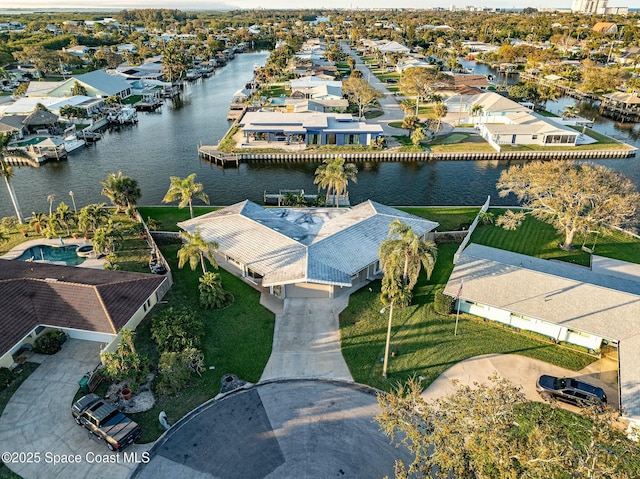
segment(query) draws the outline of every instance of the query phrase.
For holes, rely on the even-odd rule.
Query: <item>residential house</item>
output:
[[[80,268],[14,260],[0,259],[0,295],[3,299],[0,303],[0,367],[11,367],[25,348],[31,348],[37,337],[48,331],[55,330],[64,332],[68,337],[96,342],[103,351],[116,349],[118,342],[118,335],[123,328],[135,328],[157,302],[163,297],[170,285],[169,277],[158,275]]]
[[[618,29],[617,24],[609,22],[597,22],[592,29],[594,32],[601,33],[606,35],[610,35],[618,33]]]
[[[640,316],[640,265],[593,256],[591,269],[568,263],[537,258],[472,243],[462,252],[451,274],[444,293],[457,299],[460,311],[548,337],[554,341],[571,343],[609,356],[617,360],[620,398],[623,415],[640,425]]]
[[[76,45],[68,47],[62,49],[65,53],[82,58],[84,58],[86,54],[90,51],[90,47],[83,45]]]
[[[371,124],[355,119],[351,114],[329,113],[288,113],[259,111],[246,113],[239,123],[247,144],[254,140],[270,142],[300,143],[309,146],[338,145],[369,145],[383,133],[382,127],[377,124]]]
[[[306,76],[291,81],[285,85],[285,88],[290,88],[292,93],[299,92],[303,94],[305,98],[324,97],[331,96],[333,100],[342,98],[342,82],[337,80],[328,80],[313,76]]]
[[[390,222],[398,219],[411,226],[418,235],[423,236],[437,227],[437,223],[368,200],[352,208],[264,208],[247,200],[178,224],[180,228],[191,233],[198,229],[204,240],[217,241],[219,254],[245,276],[270,289],[271,293],[281,298],[290,297],[334,297],[343,288],[360,287],[381,274],[378,256],[379,245],[387,238]]]
[[[56,96],[61,97],[66,96],[70,96],[76,82],[85,88],[88,96],[95,98],[106,98],[112,96],[117,96],[123,99],[130,97],[132,93],[130,84],[119,76],[109,74],[102,70],[98,70],[80,75],[76,75],[65,81],[48,93],[48,96]]]

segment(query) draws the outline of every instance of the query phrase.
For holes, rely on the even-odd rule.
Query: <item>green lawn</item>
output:
[[[493,353],[525,355],[577,371],[592,362],[593,358],[579,352],[562,348],[526,335],[512,332],[491,324],[461,316],[458,335],[454,336],[455,317],[438,315],[432,308],[434,293],[444,287],[453,267],[452,258],[458,244],[440,244],[438,261],[430,282],[422,278],[414,290],[413,304],[408,308],[394,310],[393,324],[390,350],[396,353],[396,357],[389,357],[388,380],[382,377],[382,359],[384,352],[388,312],[381,314],[382,304],[379,299],[380,282],[376,281],[367,288],[362,289],[351,296],[349,306],[340,316],[340,323],[343,354],[355,381],[389,391],[397,381],[403,382],[413,375],[423,376],[425,386],[431,383],[445,370],[462,360],[480,355]]]
[[[581,247],[585,238],[578,236],[574,242],[575,251],[565,251],[559,248],[558,244],[563,242],[564,238],[550,225],[527,215],[521,226],[515,231],[508,231],[493,225],[479,225],[472,235],[472,242],[529,255],[547,259],[557,259],[586,266],[590,265],[590,258],[588,253],[582,251]],[[640,241],[630,235],[614,230],[608,230],[607,234],[598,236],[591,234],[586,239],[585,246],[592,249],[595,239],[596,243],[594,254],[636,263],[640,263]],[[496,216],[502,213],[503,209],[491,209]]]
[[[419,207],[402,207],[397,209],[440,223],[436,231],[451,231],[458,230],[462,227],[468,228],[473,221],[479,210],[479,207],[453,207],[449,208]]]
[[[160,230],[165,231],[180,231],[176,224],[182,221],[188,220],[190,216],[189,208],[187,207],[180,209],[175,206],[141,206],[137,208],[145,221],[150,217],[160,222]],[[206,206],[194,206],[194,215],[197,216],[219,209],[218,207]]]
[[[222,275],[224,287],[233,293],[235,300],[232,305],[222,310],[204,310],[199,307],[198,279],[202,270],[191,271],[188,267],[178,270],[176,256],[179,245],[161,246],[161,251],[170,264],[175,284],[164,299],[168,303],[158,305],[151,315],[144,320],[136,330],[136,350],[157,362],[158,354],[150,335],[151,317],[161,309],[170,306],[176,308],[186,307],[196,311],[204,319],[206,332],[203,348],[206,370],[201,377],[194,377],[189,387],[172,397],[160,396],[154,408],[146,412],[130,415],[143,426],[143,435],[140,442],[148,442],[156,439],[163,431],[157,420],[159,412],[164,410],[172,424],[193,409],[216,395],[220,392],[222,375],[229,373],[236,374],[239,378],[252,382],[258,381],[271,352],[275,319],[274,314],[259,305],[259,293],[240,279],[221,269],[217,270]]]

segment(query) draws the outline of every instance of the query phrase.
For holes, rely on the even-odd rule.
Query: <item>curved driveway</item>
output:
[[[71,416],[70,406],[78,387],[78,382],[87,371],[91,371],[99,362],[100,343],[78,340],[66,340],[61,351],[54,355],[45,357],[44,361],[22,384],[14,394],[0,417],[0,452],[31,453],[31,462],[24,461],[7,464],[10,469],[25,479],[65,479],[104,478],[117,479],[126,477],[136,465],[134,461],[126,461],[124,455],[110,452],[104,443],[90,439],[87,430],[78,426]],[[47,462],[47,458],[53,459],[55,455],[68,458],[78,456],[80,462],[70,464]],[[138,457],[149,448],[144,445],[132,445],[124,451],[128,454],[138,452]],[[99,462],[100,458],[114,463]],[[36,459],[35,452],[41,457]]]

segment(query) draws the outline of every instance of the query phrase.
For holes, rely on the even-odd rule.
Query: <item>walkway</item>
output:
[[[283,313],[276,315],[276,320],[272,353],[262,375],[261,380],[312,378],[319,379],[335,379],[347,381],[354,381],[341,352],[340,336],[338,315],[348,304],[348,293],[333,299],[288,298],[284,300]]]
[[[135,466],[135,462],[125,462],[123,455],[110,452],[104,443],[91,440],[87,430],[78,426],[72,418],[70,408],[74,396],[78,389],[78,381],[87,371],[91,371],[99,362],[100,343],[77,340],[69,340],[64,343],[61,351],[51,356],[45,356],[42,364],[22,383],[9,402],[0,418],[0,441],[2,452],[38,453],[40,458],[29,463],[12,463],[7,466],[25,479],[83,479],[88,477],[118,479],[125,478]],[[50,461],[55,455],[68,457],[77,455],[80,462],[72,464],[54,464]],[[134,445],[126,449],[126,453],[138,452],[138,458],[149,446]],[[104,460],[113,460],[114,463],[96,462],[95,457]]]

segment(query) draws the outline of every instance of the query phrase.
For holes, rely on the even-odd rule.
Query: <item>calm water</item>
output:
[[[188,85],[181,102],[167,102],[157,113],[140,113],[139,124],[105,132],[102,140],[91,146],[71,153],[67,161],[49,163],[37,169],[28,167],[16,168],[13,183],[24,215],[35,211],[48,211],[47,195],[55,194],[55,204],[62,200],[71,206],[70,189],[74,192],[77,206],[108,200],[100,195],[100,182],[108,173],[120,171],[137,179],[143,192],[139,204],[159,204],[169,185],[169,176],[185,176],[193,172],[197,174],[197,181],[202,182],[213,204],[222,205],[248,199],[261,203],[264,191],[276,192],[280,189],[303,188],[308,191],[317,191],[312,178],[318,164],[241,164],[239,169],[222,170],[198,159],[197,148],[199,142],[210,144],[217,142],[227,130],[226,113],[232,94],[252,78],[253,64],[265,62],[267,52],[242,54],[207,80]],[[514,204],[514,198],[498,199],[495,185],[500,173],[510,162],[475,162],[389,163],[359,163],[358,184],[348,186],[353,204],[369,198],[389,205],[480,205],[490,194],[494,204]],[[597,129],[619,138],[629,138],[631,143],[639,147],[638,125],[618,125],[608,120],[598,120]],[[636,184],[640,184],[640,170],[638,159],[597,161],[630,176]],[[14,214],[5,186],[0,184],[0,217]],[[548,106],[552,110],[562,110],[566,100]]]
[[[85,258],[78,256],[76,252],[76,245],[63,246],[37,245],[26,249],[23,254],[16,259],[26,261],[36,260],[65,262],[67,265],[76,266],[84,262]]]

